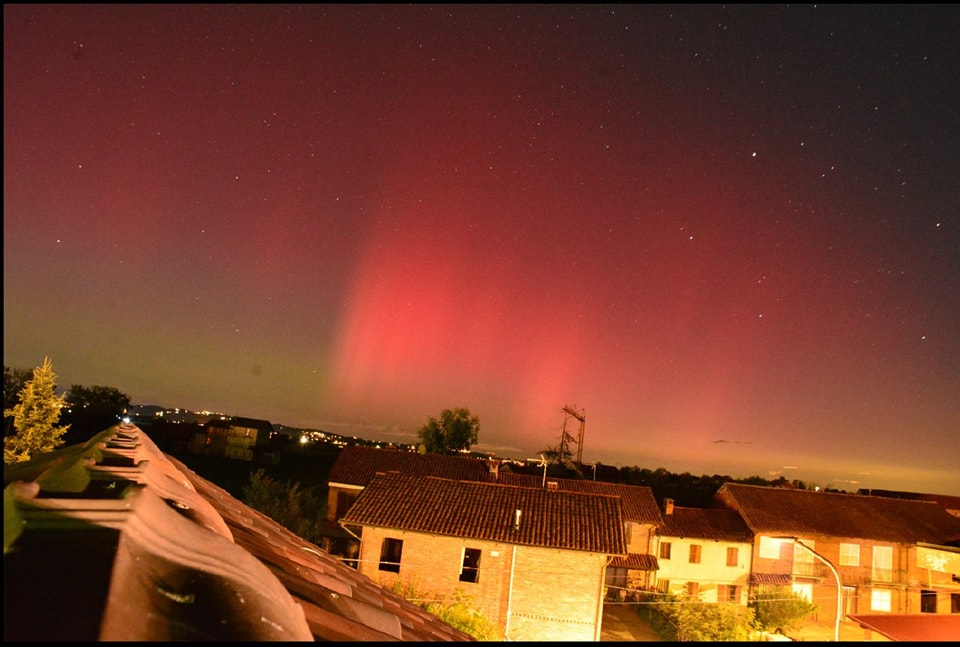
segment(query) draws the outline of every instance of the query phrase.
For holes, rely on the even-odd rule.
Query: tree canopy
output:
[[[62,419],[69,424],[70,429],[66,436],[67,444],[73,444],[84,442],[105,429],[117,423],[130,406],[130,397],[113,387],[72,385],[64,398],[67,406]]]
[[[23,386],[18,403],[4,411],[4,415],[13,417],[14,434],[4,438],[4,463],[10,463],[26,461],[40,454],[49,452],[64,444],[63,436],[69,426],[56,426],[60,418],[61,410],[65,405],[65,396],[56,395],[56,377],[49,358],[45,356],[43,365],[34,369],[32,376]]]
[[[424,453],[443,454],[467,450],[478,441],[480,425],[478,417],[471,414],[469,410],[463,407],[454,409],[444,409],[438,418],[430,417],[428,421],[418,432],[419,437]]]

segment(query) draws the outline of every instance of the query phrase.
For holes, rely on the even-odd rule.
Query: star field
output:
[[[848,487],[869,473],[872,487],[960,494],[955,468],[960,450],[960,77],[959,12],[951,6],[498,5],[352,6],[326,5],[4,5],[4,364],[33,368],[49,354],[62,383],[114,385],[137,402],[205,409],[384,440],[412,441],[417,428],[443,408],[466,406],[481,419],[480,446],[504,456],[529,457],[559,441],[565,404],[586,411],[584,460],[700,473],[765,476],[795,465],[798,478]]]

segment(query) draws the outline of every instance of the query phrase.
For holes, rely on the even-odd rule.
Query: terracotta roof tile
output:
[[[472,639],[392,593],[237,500],[160,451],[140,428],[118,425],[87,442],[5,469],[4,639],[9,640],[415,640],[468,640]]]
[[[737,511],[722,509],[706,509],[679,507],[675,506],[672,513],[663,515],[663,523],[659,530],[659,535],[673,537],[683,537],[738,542],[752,542],[753,534]]]
[[[924,542],[943,545],[960,538],[960,519],[951,515],[937,503],[879,497],[788,489],[727,483],[718,491],[717,500],[724,501],[727,496],[732,498],[747,524],[755,533],[795,535],[810,535],[814,534],[905,543]]]
[[[494,479],[486,460],[452,455],[420,454],[412,452],[380,449],[358,445],[349,445],[341,450],[329,473],[328,482],[347,485],[364,486],[379,472],[397,472],[414,476],[434,476],[458,480],[488,481]]]
[[[647,571],[654,571],[659,570],[659,565],[655,556],[647,554],[629,553],[626,557],[616,556],[611,562],[610,566]]]
[[[863,627],[877,632],[893,641],[914,642],[956,642],[960,636],[960,615],[952,614],[865,614],[848,616]]]
[[[377,474],[366,486],[340,523],[366,525],[518,544],[597,552],[613,555],[626,555],[620,499],[612,496],[546,490],[472,481],[457,481],[432,477],[420,478],[394,473]],[[514,528],[517,509],[520,513],[519,529]]]
[[[570,479],[547,477],[547,483],[557,483],[557,489],[564,491],[606,495],[620,497],[625,521],[658,525],[662,520],[661,515],[651,488],[644,486],[627,485],[588,480]],[[543,487],[543,477],[505,472],[500,472],[498,482],[503,484],[527,487]]]

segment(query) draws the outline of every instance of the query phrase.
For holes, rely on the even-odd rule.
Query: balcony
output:
[[[832,578],[832,574],[826,566],[819,562],[794,562],[792,569],[792,576],[821,580],[828,578]]]

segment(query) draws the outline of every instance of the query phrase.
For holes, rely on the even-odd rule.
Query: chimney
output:
[[[513,528],[515,531],[519,531],[522,512],[519,508],[515,512],[515,518]]]
[[[547,490],[552,492],[554,491],[558,491],[559,487],[558,486],[558,482],[556,481],[547,481]]]
[[[499,481],[499,470],[500,464],[498,460],[492,459],[488,461],[488,465],[489,471],[492,475],[495,482]]]
[[[664,498],[664,511],[666,515],[672,515],[674,511],[674,499],[670,498]]]

